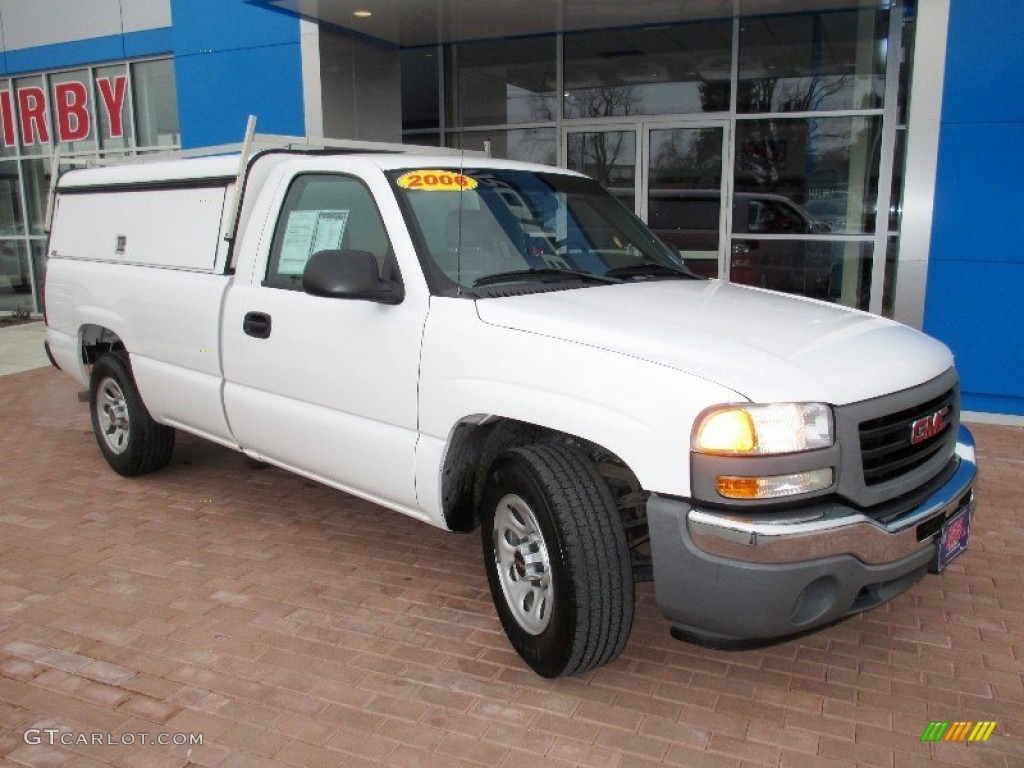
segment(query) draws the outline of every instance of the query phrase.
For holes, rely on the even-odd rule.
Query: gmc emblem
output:
[[[948,424],[948,419],[952,411],[951,406],[947,406],[935,413],[912,422],[911,427],[911,444],[916,445],[934,437],[943,431]]]

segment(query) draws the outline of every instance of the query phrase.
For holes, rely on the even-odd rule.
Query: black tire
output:
[[[100,449],[109,465],[120,475],[134,476],[156,471],[167,465],[173,452],[175,433],[174,429],[157,423],[153,420],[142,401],[131,373],[127,353],[121,351],[103,354],[94,365],[90,381],[90,408],[93,430]]]
[[[634,608],[634,588],[631,561],[624,529],[607,487],[592,464],[577,448],[558,444],[539,444],[508,450],[496,459],[488,475],[481,511],[483,553],[491,594],[501,623],[513,647],[533,670],[547,678],[578,674],[613,661],[623,650],[631,631]],[[531,560],[547,561],[548,579],[544,580],[544,567]],[[539,536],[527,535],[532,528]]]

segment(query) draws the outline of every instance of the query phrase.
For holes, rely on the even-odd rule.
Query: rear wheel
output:
[[[154,421],[142,402],[130,370],[127,354],[123,352],[113,352],[102,355],[94,365],[90,382],[90,409],[94,433],[102,453],[110,466],[121,475],[132,476],[155,471],[164,467],[170,460],[174,444],[174,430]]]
[[[542,444],[509,450],[497,458],[489,473],[481,510],[483,549],[489,585],[498,615],[513,647],[538,674],[549,677],[577,674],[615,660],[625,646],[633,623],[634,597],[631,560],[625,533],[610,493],[591,462],[575,447],[557,444]]]

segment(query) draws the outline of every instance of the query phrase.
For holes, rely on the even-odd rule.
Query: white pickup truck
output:
[[[635,581],[654,578],[657,601],[677,637],[723,646],[784,638],[879,605],[965,549],[974,506],[975,452],[970,434],[959,422],[959,385],[951,354],[943,345],[905,326],[848,308],[695,277],[641,222],[591,179],[560,169],[471,156],[262,151],[241,163],[238,155],[66,172],[57,186],[45,289],[49,352],[55,365],[89,387],[92,421],[100,449],[115,472],[130,476],[158,470],[170,461],[176,429],[192,433],[447,530],[482,530],[483,559],[497,613],[513,646],[532,669],[551,677],[582,672],[615,659],[627,641],[633,618]]]

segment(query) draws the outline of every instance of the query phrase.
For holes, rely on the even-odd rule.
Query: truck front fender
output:
[[[490,419],[507,419],[585,440],[614,454],[631,470],[645,490],[684,497],[690,493],[689,462],[691,428],[699,413],[711,404],[744,400],[736,392],[668,367],[615,352],[545,336],[485,324],[478,319],[469,301],[434,302],[424,335],[420,387],[420,444],[417,450],[417,484],[419,505],[439,525],[445,526],[442,499],[444,457],[460,424]]]

